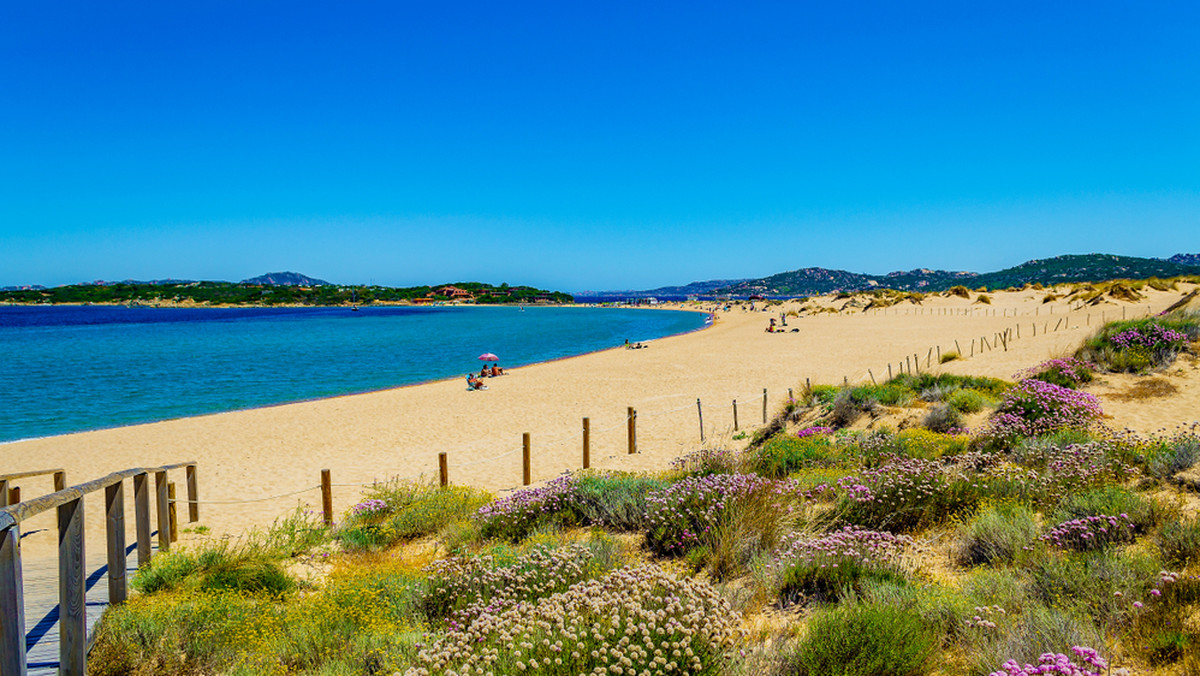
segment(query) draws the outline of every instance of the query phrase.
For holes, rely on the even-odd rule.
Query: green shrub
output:
[[[755,473],[768,477],[781,478],[799,470],[817,467],[829,467],[837,465],[843,458],[843,451],[829,435],[820,434],[803,437],[798,437],[793,434],[777,434],[756,450],[751,458],[751,467]]]
[[[806,638],[800,643],[792,657],[792,673],[802,676],[923,676],[937,650],[939,638],[916,612],[887,606],[870,604],[854,604],[819,613],[811,620]]]
[[[137,591],[146,594],[178,589],[206,591],[236,591],[275,594],[286,592],[294,587],[294,582],[277,562],[263,553],[248,547],[233,545],[225,541],[219,541],[195,550],[180,549],[176,551],[161,553],[142,566],[132,580],[131,585]]]
[[[581,475],[575,487],[575,493],[571,506],[582,525],[598,525],[615,530],[629,532],[645,530],[648,525],[645,519],[647,495],[666,486],[667,481],[646,475],[613,472]]]
[[[922,424],[930,430],[941,433],[945,433],[962,427],[963,423],[963,419],[961,413],[953,407],[944,404],[933,407],[925,417]]]
[[[1094,646],[1104,645],[1104,635],[1086,615],[1062,607],[1050,607],[1037,603],[1032,603],[1015,616],[1010,608],[1006,617],[990,616],[998,626],[996,630],[982,632],[978,630],[963,641],[963,649],[971,657],[972,667],[970,673],[985,674],[993,672],[998,666],[1011,658],[1021,664],[1037,664],[1040,655],[1047,653],[1062,653],[1071,645]]]
[[[983,394],[976,390],[972,389],[959,389],[953,393],[947,398],[946,403],[951,407],[961,413],[968,414],[975,413],[987,406],[991,405],[995,402],[987,398]]]
[[[1164,520],[1167,515],[1168,510],[1154,499],[1117,487],[1104,487],[1070,494],[1060,501],[1057,508],[1049,520],[1052,523],[1061,523],[1070,520],[1103,515],[1112,516],[1127,515],[1135,533],[1146,533]]]
[[[1136,600],[1149,598],[1148,591],[1157,584],[1162,564],[1156,558],[1128,553],[1113,548],[1078,554],[1064,554],[1057,552],[1046,552],[1033,558],[1030,569],[1034,595],[1044,604],[1072,610],[1084,616],[1094,618],[1100,625],[1115,625],[1136,615],[1138,611],[1131,605]]]
[[[956,538],[955,557],[961,565],[976,565],[986,563],[1010,561],[1023,549],[1037,539],[1038,528],[1035,516],[1032,510],[1023,505],[1012,503],[1002,503],[985,507],[967,523],[957,529]]]
[[[961,359],[961,355],[956,351],[947,351],[942,354],[939,361],[943,364],[953,361]]]
[[[391,482],[373,487],[365,493],[364,500],[354,507],[337,533],[347,549],[356,550],[377,549],[439,532],[451,524],[470,519],[479,508],[491,501],[491,495],[481,490],[459,486],[438,487],[428,484]],[[365,506],[375,509],[360,509]]]
[[[1200,519],[1174,519],[1165,524],[1156,537],[1156,543],[1165,561],[1170,564],[1185,567],[1194,562],[1200,561]]]
[[[1200,338],[1200,318],[1192,314],[1174,313],[1167,316],[1112,322],[1107,324],[1086,341],[1077,353],[1078,357],[1115,372],[1140,372],[1169,365],[1181,351],[1187,349],[1187,344]]]

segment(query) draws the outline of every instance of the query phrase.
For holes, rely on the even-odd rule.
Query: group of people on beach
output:
[[[487,386],[482,383],[482,379],[497,376],[505,375],[505,371],[497,364],[482,367],[477,377],[473,372],[466,375],[468,390],[486,390]]]

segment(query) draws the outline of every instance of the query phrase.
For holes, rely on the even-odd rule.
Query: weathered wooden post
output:
[[[21,503],[21,489],[18,485],[13,487],[8,490],[8,505],[14,505]]]
[[[23,676],[26,672],[26,645],[22,571],[19,524],[13,523],[6,527],[0,527],[0,674]],[[0,518],[8,518],[0,514]]]
[[[127,597],[126,572],[125,528],[123,479],[105,488],[106,531],[109,601],[111,605],[120,605]]]
[[[873,384],[873,385],[877,385],[877,382],[870,368],[868,371],[870,377]]]
[[[169,551],[170,547],[171,532],[169,517],[169,500],[166,471],[155,471],[156,504],[158,533],[159,552]]]
[[[439,453],[439,485],[444,488],[449,485],[448,474],[448,460],[447,453],[443,451]]]
[[[199,520],[198,488],[197,469],[196,465],[187,465],[185,469],[185,474],[187,489],[189,512],[189,522],[193,523]]]
[[[585,416],[582,420],[583,425],[582,432],[582,467],[586,469],[590,468],[590,418]]]
[[[59,577],[60,675],[85,675],[88,644],[86,633],[85,592],[86,571],[85,566],[83,504],[83,495],[57,507],[59,554]]]
[[[738,419],[737,402],[735,398],[732,403],[733,411],[733,426],[735,431],[738,431],[739,427],[738,424]]]
[[[956,349],[960,357],[964,356],[964,354],[957,340],[958,339],[955,339],[955,343]]]
[[[176,491],[174,482],[168,482],[168,497],[169,505],[168,509],[170,537],[172,543],[178,540],[177,514],[176,501]]]
[[[0,509],[9,506],[9,481],[6,479],[0,479]]]
[[[762,416],[763,424],[767,424],[767,418],[768,414],[767,410],[768,406],[768,395],[767,388],[763,388],[762,407]]]
[[[530,433],[523,433],[523,485],[527,486],[531,484],[531,452]]]
[[[321,469],[322,510],[324,522],[326,526],[333,526],[333,505],[331,475],[331,469]]]
[[[66,475],[64,470],[58,470],[53,472],[53,484],[55,492],[65,490],[67,486],[66,481]]]
[[[151,554],[151,527],[148,482],[148,475],[144,472],[135,475],[133,479],[135,511],[135,520],[138,554],[137,559],[139,568],[150,560]]]
[[[703,420],[701,400],[698,397],[697,400],[698,420],[700,432],[700,440],[703,444],[705,438]]]
[[[636,433],[636,410],[632,407],[628,407],[627,411],[628,441],[628,454],[633,454],[637,453]]]

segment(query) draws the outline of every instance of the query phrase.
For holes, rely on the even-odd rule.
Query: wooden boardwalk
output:
[[[51,557],[24,561],[23,572],[26,608],[26,647],[29,675],[52,676],[58,674],[60,653],[59,636],[59,595],[57,558]],[[89,646],[97,623],[109,603],[106,555],[103,550],[88,552],[85,603]],[[131,579],[137,568],[136,543],[126,548],[126,579]]]

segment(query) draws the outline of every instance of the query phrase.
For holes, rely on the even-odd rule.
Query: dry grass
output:
[[[1179,391],[1177,387],[1167,379],[1159,377],[1143,378],[1128,387],[1123,391],[1109,395],[1110,398],[1121,401],[1137,401],[1165,397],[1173,395]]]

